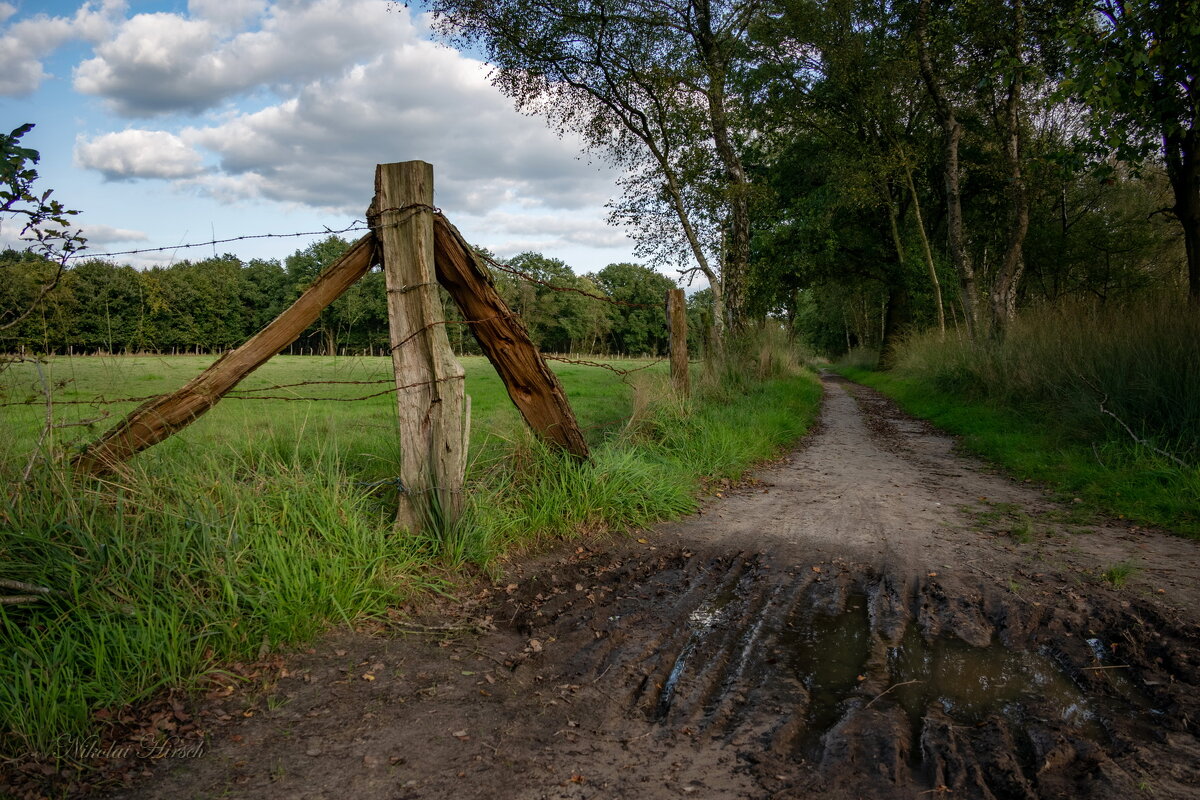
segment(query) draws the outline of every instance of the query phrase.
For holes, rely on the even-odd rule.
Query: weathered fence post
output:
[[[439,215],[434,222],[437,278],[456,303],[484,353],[499,374],[511,399],[531,428],[546,440],[581,460],[588,458],[588,446],[557,376],[549,369],[518,315],[512,312],[497,292],[486,267],[453,225]]]
[[[670,368],[673,385],[680,397],[687,398],[690,392],[687,337],[687,319],[685,294],[683,289],[677,288],[667,290],[666,303],[666,313],[670,336]]]
[[[376,196],[369,214],[380,245],[388,297],[390,343],[396,380],[401,452],[400,480],[404,486],[395,523],[411,531],[454,522],[461,512],[469,425],[469,400],[465,394],[464,371],[449,346],[434,268],[433,195],[433,167],[420,160],[376,166]]]

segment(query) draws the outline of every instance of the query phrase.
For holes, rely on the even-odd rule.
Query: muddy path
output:
[[[709,499],[700,514],[623,540],[585,543],[510,569],[507,578],[460,607],[359,632],[342,631],[264,671],[265,692],[215,691],[198,714],[210,734],[204,757],[148,760],[122,798],[668,798],[917,798],[1200,797],[1200,543],[1090,519],[953,452],[953,441],[906,417],[871,391],[828,376],[821,426],[795,453],[750,485]],[[1121,561],[1136,567],[1119,591],[1100,576]]]

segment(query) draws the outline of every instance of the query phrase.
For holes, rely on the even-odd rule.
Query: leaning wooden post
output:
[[[244,378],[296,339],[319,316],[320,312],[369,270],[375,250],[375,236],[369,234],[358,241],[335,263],[326,269],[317,279],[293,304],[259,332],[236,349],[225,354],[209,367],[178,390],[148,401],[132,411],[119,423],[72,460],[74,468],[81,473],[99,475],[109,472],[135,454],[165,439],[190,424],[210,409]]]
[[[690,391],[687,336],[687,319],[685,294],[683,289],[678,288],[666,290],[666,312],[670,338],[670,368],[673,385],[680,398],[688,398]]]
[[[487,267],[454,226],[440,215],[434,221],[436,269],[439,281],[456,303],[483,352],[499,374],[511,399],[531,428],[545,440],[559,447],[580,461],[588,458],[588,446],[559,380],[548,367],[518,315],[512,312],[496,290]]]
[[[453,523],[461,513],[469,427],[469,400],[465,394],[464,370],[449,346],[434,267],[433,202],[433,167],[420,160],[376,166],[376,195],[369,215],[380,245],[388,297],[390,343],[396,380],[401,452],[400,478],[403,485],[396,520],[397,525],[412,532]]]

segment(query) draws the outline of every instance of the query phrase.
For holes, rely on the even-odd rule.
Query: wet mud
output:
[[[523,636],[546,640],[571,654],[554,680],[593,686],[664,735],[683,736],[710,749],[729,751],[758,784],[754,796],[916,797],[939,793],[972,798],[1114,797],[1154,790],[1156,796],[1192,797],[1200,781],[1196,728],[1198,714],[1195,628],[1177,628],[1150,608],[1107,604],[1069,611],[1026,603],[1001,590],[933,575],[914,578],[850,564],[779,565],[766,554],[706,557],[676,553],[651,562],[581,570],[586,592],[538,586],[545,601],[511,601],[513,622]]]

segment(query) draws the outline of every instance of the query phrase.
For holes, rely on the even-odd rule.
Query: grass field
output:
[[[0,607],[0,754],[48,749],[61,734],[93,730],[96,710],[124,707],[170,688],[187,688],[219,664],[255,658],[260,651],[304,642],[329,624],[375,615],[420,592],[448,590],[465,564],[487,569],[506,554],[548,539],[643,526],[691,511],[705,479],[734,477],[804,433],[819,407],[820,387],[811,373],[772,366],[700,376],[694,399],[682,403],[668,393],[664,364],[639,372],[626,382],[598,367],[555,365],[592,447],[592,459],[582,465],[548,450],[527,433],[486,360],[464,358],[474,408],[466,515],[457,526],[418,537],[393,530],[397,452],[393,395],[354,402],[227,399],[188,429],[132,459],[130,475],[102,481],[80,480],[53,464],[37,463],[29,482],[20,481],[44,422],[44,405],[0,407],[0,559],[4,577],[53,588],[46,602]],[[212,361],[206,357],[52,359],[43,369],[57,402],[152,395],[178,387]],[[391,364],[383,358],[276,358],[240,386],[242,390],[302,381],[387,379]],[[1,403],[39,399],[41,378],[23,363],[0,373]],[[111,417],[88,427],[55,428],[56,446],[93,439],[136,404],[110,405]],[[386,384],[303,386],[271,393],[350,398],[386,389]],[[93,405],[56,405],[56,424],[96,417]]]
[[[302,449],[314,445],[335,447],[364,476],[393,474],[396,403],[394,393],[347,403],[292,400],[244,400],[228,397],[186,431],[137,457],[147,469],[170,469],[170,463],[191,458],[197,450],[225,452],[258,447],[288,450],[288,440]],[[152,396],[177,389],[216,360],[213,356],[116,357],[51,358],[43,368],[56,402]],[[0,408],[0,423],[6,431],[0,442],[0,471],[22,462],[36,443],[45,418],[41,380],[31,364],[16,364],[0,375],[0,402],[33,401],[33,405]],[[390,381],[392,360],[386,358],[277,356],[245,380],[233,394],[279,385],[313,381]],[[629,417],[632,389],[614,373],[594,367],[555,363],[551,365],[569,389],[572,404],[581,425],[592,435]],[[521,420],[491,365],[482,357],[463,357],[468,389],[473,401],[472,448],[482,448],[489,437],[511,435]],[[54,409],[57,423],[93,418],[107,410],[111,416],[87,428],[64,428],[56,432],[63,443],[91,441],[138,404],[134,402],[99,406],[61,404]],[[301,386],[273,391],[270,395],[351,399],[387,390],[388,383]],[[614,366],[628,368],[643,366],[648,362],[611,362]],[[664,374],[667,366],[659,363],[644,372]]]

